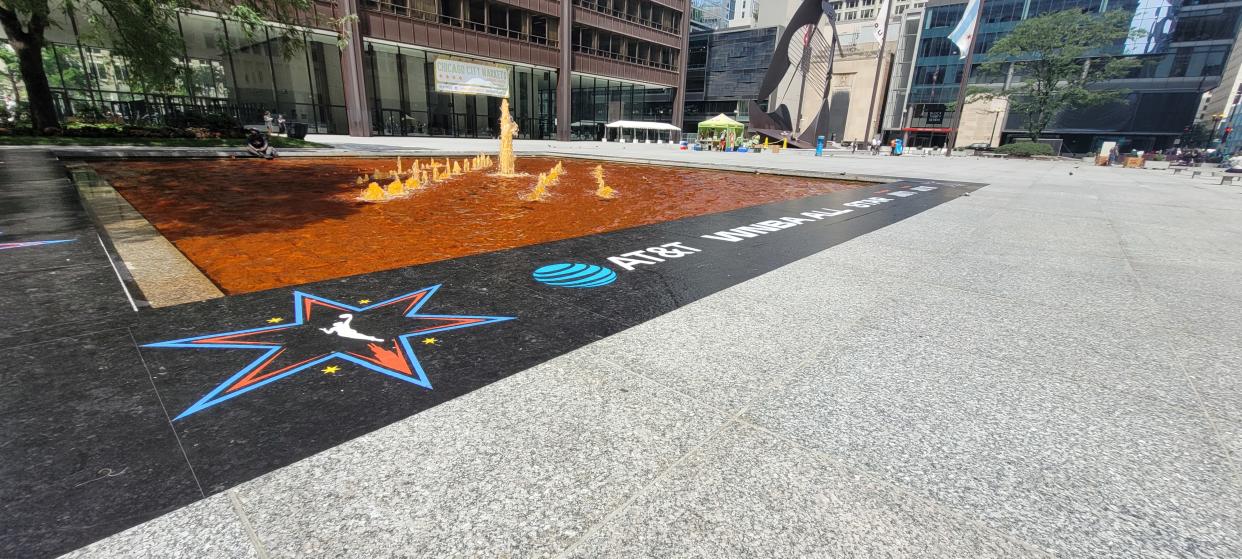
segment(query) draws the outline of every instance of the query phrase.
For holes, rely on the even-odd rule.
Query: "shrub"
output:
[[[233,130],[241,127],[240,122],[232,116],[224,113],[213,112],[205,113],[189,112],[174,112],[166,116],[166,121],[169,126],[180,128],[201,128],[221,132]]]
[[[1015,157],[1050,156],[1054,154],[1050,145],[1027,141],[1004,145],[996,148],[996,152],[1005,154]]]
[[[125,137],[140,138],[193,138],[197,136],[193,131],[165,126],[153,126],[133,125],[101,122],[97,123],[74,121],[66,124],[63,130],[64,135],[70,137],[99,138],[121,138]]]
[[[64,129],[66,136],[79,137],[116,137],[121,135],[123,131],[122,125],[111,123],[97,123],[74,120],[67,119]]]

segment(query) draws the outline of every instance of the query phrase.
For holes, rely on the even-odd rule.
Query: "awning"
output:
[[[619,120],[606,125],[607,128],[645,129],[648,130],[657,130],[680,131],[680,128],[669,123],[640,121]]]
[[[704,129],[744,129],[745,125],[721,113],[717,116],[699,123],[697,128]]]

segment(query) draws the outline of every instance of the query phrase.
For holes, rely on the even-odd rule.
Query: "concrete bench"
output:
[[[1242,179],[1242,174],[1222,174],[1220,178],[1219,184],[1223,185],[1227,183],[1231,185],[1236,184],[1237,179]]]

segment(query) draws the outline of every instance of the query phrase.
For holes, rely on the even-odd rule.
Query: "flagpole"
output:
[[[883,36],[879,42],[879,47],[876,58],[875,74],[873,84],[866,123],[865,139],[869,146],[872,136],[872,122],[880,80],[883,57],[887,40],[887,31],[892,5],[894,0],[885,0],[885,7],[882,26]],[[877,126],[876,131],[882,127]]]
[[[950,157],[957,139],[958,131],[965,108],[965,98],[972,67],[974,51],[974,44],[978,36],[978,32],[984,11],[985,0],[979,0],[976,17],[972,27],[971,38],[966,54],[963,72],[957,98],[952,127],[946,139],[946,157]]]

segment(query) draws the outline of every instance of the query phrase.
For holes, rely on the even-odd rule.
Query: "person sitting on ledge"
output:
[[[269,144],[265,135],[256,130],[250,129],[247,134],[246,147],[247,152],[258,157],[261,157],[269,160],[274,158],[277,154],[276,150]]]
[[[1242,173],[1242,153],[1235,152],[1232,157],[1228,158],[1226,163],[1227,167],[1226,173]]]

